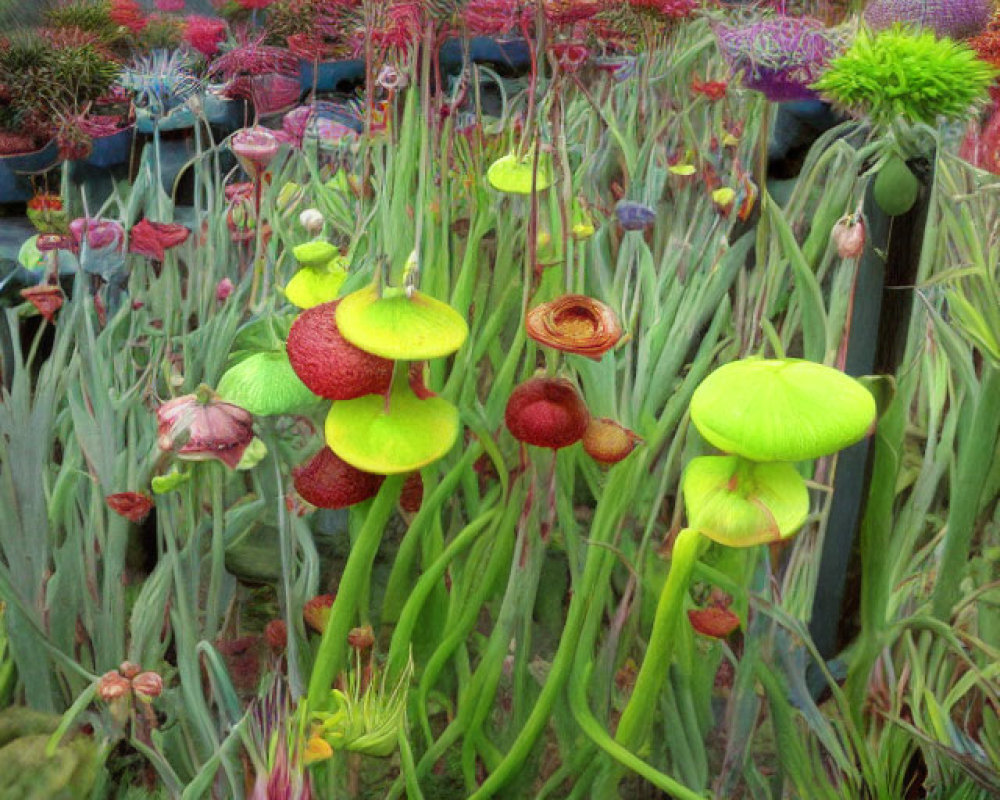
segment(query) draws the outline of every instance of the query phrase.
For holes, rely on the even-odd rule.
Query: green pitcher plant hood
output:
[[[748,547],[762,543],[779,541],[793,535],[807,519],[809,511],[808,491],[804,481],[792,464],[786,462],[760,463],[733,456],[702,456],[692,460],[685,469],[682,479],[682,492],[690,526],[714,541],[732,547]]]
[[[364,472],[389,475],[415,471],[443,457],[456,442],[459,432],[459,416],[457,408],[443,398],[432,395],[422,399],[416,395],[406,382],[397,381],[388,397],[381,395],[368,395],[354,399],[334,402],[325,422],[325,439],[330,449],[346,463]]]
[[[421,292],[392,287],[383,290],[381,296],[375,286],[371,285],[348,295],[341,300],[336,309],[336,322],[342,336],[353,345],[369,353],[392,360],[425,360],[447,356],[459,349],[468,336],[468,326],[462,315],[446,304]]]
[[[296,375],[284,350],[258,352],[244,359],[226,371],[218,383],[217,391],[221,399],[228,403],[238,406],[257,416],[269,416],[297,412],[314,404],[318,399]]]
[[[552,183],[552,172],[551,161],[548,155],[543,153],[539,155],[537,172],[536,174],[533,154],[529,153],[521,158],[514,153],[500,158],[491,165],[487,172],[487,179],[493,188],[504,193],[526,195],[531,194],[533,185],[536,192],[545,191]]]
[[[690,403],[691,419],[703,437],[718,449],[755,461],[802,461],[831,454],[862,439],[876,418],[876,404],[872,394],[856,380],[833,368],[805,360],[749,358],[727,364],[712,372],[695,390]]]

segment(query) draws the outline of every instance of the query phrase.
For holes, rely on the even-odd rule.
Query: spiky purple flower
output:
[[[717,26],[714,31],[720,50],[734,72],[742,72],[744,86],[763,93],[770,101],[777,102],[811,99],[817,95],[807,87],[817,80],[828,62],[840,50],[839,34],[814,19],[775,14],[745,25],[735,26]]]

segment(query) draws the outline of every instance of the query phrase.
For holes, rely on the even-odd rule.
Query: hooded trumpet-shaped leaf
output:
[[[368,286],[344,297],[336,307],[336,323],[344,339],[362,350],[387,359],[400,360],[425,360],[447,356],[459,349],[468,335],[468,327],[464,318],[450,306],[418,291],[409,296],[403,288],[386,288],[380,297],[375,286]]]
[[[316,402],[316,397],[297,376],[290,363],[285,350],[260,352],[247,357],[228,370],[219,381],[217,392],[224,401],[240,407],[257,416],[266,416],[290,413],[304,409]]]
[[[457,409],[444,399],[436,396],[421,398],[404,382],[397,382],[388,398],[381,395],[370,395],[334,403],[325,421],[325,436],[327,444],[334,453],[350,465],[365,472],[388,475],[415,471],[445,455],[458,439],[459,417]]]
[[[703,437],[718,449],[756,461],[802,461],[831,454],[863,438],[875,419],[876,405],[871,393],[854,379],[835,369],[816,363],[795,359],[770,360],[750,358],[724,365],[709,375],[694,392],[690,405],[691,419]]]
[[[762,543],[779,541],[794,534],[805,521],[809,512],[808,491],[802,478],[790,463],[758,463],[735,456],[705,456],[693,459],[686,468],[682,480],[682,490],[690,526],[714,541],[733,547],[747,547]]]
[[[546,154],[539,154],[536,173],[534,157],[530,154],[520,158],[515,153],[499,158],[487,170],[487,179],[494,189],[507,193],[525,195],[531,194],[533,186],[536,192],[542,192],[552,184],[552,174],[551,161]]]

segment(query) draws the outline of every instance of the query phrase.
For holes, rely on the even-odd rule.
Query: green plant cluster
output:
[[[947,38],[938,38],[931,30],[914,31],[897,26],[877,33],[862,29],[844,54],[831,62],[827,70],[812,87],[837,105],[858,116],[868,116],[876,126],[888,126],[899,117],[911,123],[934,124],[939,117],[955,120],[965,118],[973,107],[985,101],[987,90],[997,73],[993,67],[977,58],[975,51],[966,45]]]
[[[51,118],[53,111],[78,110],[107,93],[118,76],[121,67],[95,44],[86,43],[57,46],[36,32],[17,32],[0,49],[0,83],[7,87],[9,99],[6,103],[0,102],[0,127],[13,128],[23,124],[37,124],[38,119]]]

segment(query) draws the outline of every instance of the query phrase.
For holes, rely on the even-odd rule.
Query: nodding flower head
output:
[[[169,52],[157,50],[148,55],[137,57],[132,65],[123,70],[120,80],[121,85],[132,93],[135,105],[146,110],[153,118],[161,118],[202,91],[202,83],[193,73],[187,54],[182,51]]]

